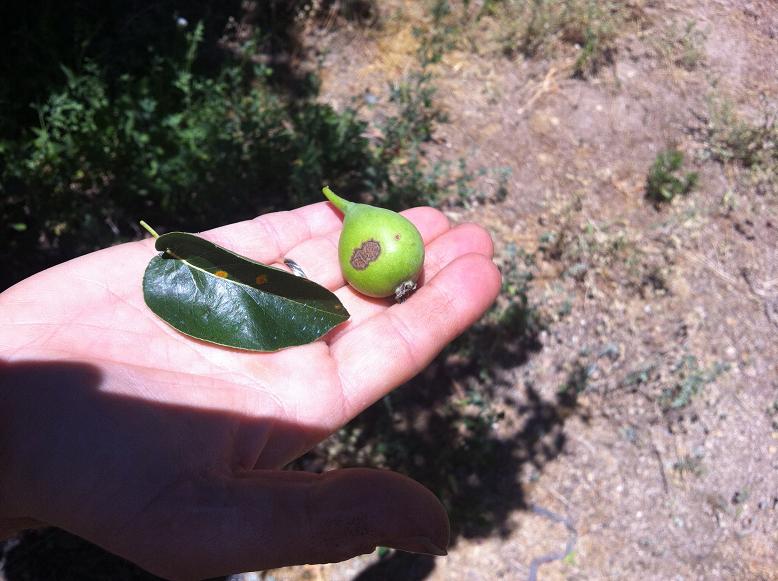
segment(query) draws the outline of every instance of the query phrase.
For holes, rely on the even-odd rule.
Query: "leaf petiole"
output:
[[[153,237],[155,239],[159,238],[159,234],[149,225],[143,220],[138,221],[142,227],[150,233]]]

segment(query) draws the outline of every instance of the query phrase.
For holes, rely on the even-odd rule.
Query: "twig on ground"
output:
[[[558,523],[563,524],[570,533],[564,551],[546,554],[535,558],[531,561],[529,570],[528,581],[537,581],[538,568],[542,565],[565,559],[573,552],[577,539],[577,533],[573,521],[568,517],[564,517],[535,504],[531,504],[531,510],[536,514]]]
[[[759,289],[752,279],[751,274],[747,268],[743,267],[740,272],[750,290],[755,296],[760,298],[766,318],[778,329],[778,293],[770,294],[769,289],[776,284],[776,279],[759,284]]]

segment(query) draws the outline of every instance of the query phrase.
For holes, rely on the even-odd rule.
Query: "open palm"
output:
[[[291,257],[311,279],[336,292],[352,317],[318,342],[273,353],[252,353],[214,346],[183,336],[155,316],[144,304],[140,279],[154,251],[152,241],[124,244],[78,258],[27,279],[0,295],[0,397],[10,402],[0,414],[5,433],[0,446],[0,488],[0,516],[10,523],[33,519],[65,528],[169,578],[197,578],[298,563],[335,561],[372,550],[378,543],[418,552],[443,553],[448,539],[448,521],[438,501],[419,484],[391,472],[362,469],[341,470],[319,475],[279,470],[387,393],[419,372],[446,344],[476,320],[494,300],[499,288],[499,274],[491,261],[492,242],[484,230],[472,224],[451,228],[440,211],[420,207],[404,213],[421,231],[427,248],[422,287],[402,305],[363,297],[344,284],[336,259],[341,217],[330,205],[321,203],[211,230],[202,236],[241,254],[270,265]]]

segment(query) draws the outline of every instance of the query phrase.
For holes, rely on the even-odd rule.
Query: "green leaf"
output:
[[[174,232],[160,236],[156,241],[156,249],[163,253],[151,259],[144,275],[143,284],[145,302],[152,311],[176,329],[195,338],[221,345],[255,351],[275,351],[287,347],[310,343],[349,318],[349,314],[336,296],[325,288],[309,280],[248,259],[191,234]]]

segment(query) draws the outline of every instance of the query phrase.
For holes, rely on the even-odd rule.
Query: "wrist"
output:
[[[32,360],[8,363],[0,359],[0,535],[12,534],[26,528],[53,525],[60,526],[78,512],[78,502],[74,502],[73,484],[79,482],[73,475],[81,472],[74,466],[72,449],[85,442],[80,438],[79,425],[73,418],[73,408],[78,408],[79,394],[99,382],[99,373],[90,366],[78,362]],[[81,487],[79,498],[85,498],[87,493]]]

